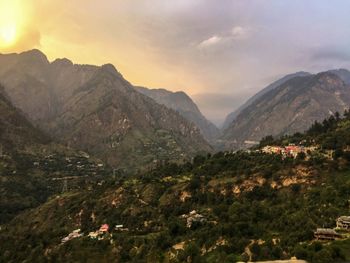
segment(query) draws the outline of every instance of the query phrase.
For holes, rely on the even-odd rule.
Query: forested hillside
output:
[[[343,215],[349,215],[350,177],[350,155],[348,151],[349,142],[345,139],[350,137],[350,114],[346,112],[344,118],[337,115],[321,123],[315,123],[308,132],[275,140],[270,137],[261,142],[261,147],[268,145],[312,145],[314,150],[299,155],[295,158],[278,154],[264,154],[261,148],[233,153],[223,152],[210,156],[198,156],[190,163],[179,165],[170,163],[148,172],[129,177],[120,177],[116,180],[109,180],[86,191],[73,191],[54,197],[38,208],[26,211],[1,228],[0,235],[0,262],[36,261],[97,262],[234,262],[238,260],[286,259],[293,256],[313,262],[344,262],[350,259],[350,238],[345,232],[342,239],[326,243],[314,242],[313,232],[319,227],[335,228],[335,219]]]

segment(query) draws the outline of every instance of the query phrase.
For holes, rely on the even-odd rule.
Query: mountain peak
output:
[[[101,70],[103,70],[103,71],[118,75],[120,75],[120,74],[117,70],[113,64],[109,63],[105,64],[101,66]]]
[[[66,58],[58,58],[60,59],[56,59],[50,64],[54,65],[59,66],[73,66],[73,62]]]
[[[39,50],[38,49],[34,49],[32,50],[31,50],[20,53],[20,56],[24,57],[31,60],[35,60],[46,63],[50,63],[49,62],[45,54]]]
[[[344,82],[336,73],[328,71],[324,72],[322,72],[315,75],[315,77],[317,80],[317,81],[333,85],[340,85]]]
[[[336,69],[328,71],[329,72],[333,73],[335,74],[343,80],[346,84],[350,85],[350,71],[344,68],[338,68],[340,69]]]

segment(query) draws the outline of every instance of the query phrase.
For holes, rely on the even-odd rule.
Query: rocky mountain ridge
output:
[[[135,87],[138,91],[147,96],[153,99],[158,103],[164,105],[169,108],[173,109],[181,114],[186,119],[193,122],[198,127],[199,127],[205,139],[212,142],[219,136],[220,132],[218,128],[212,123],[205,118],[197,106],[189,96],[185,93],[181,91],[179,92],[173,92],[163,89],[150,89],[143,87]]]
[[[267,92],[242,111],[225,131],[223,138],[228,141],[229,147],[239,148],[244,146],[244,141],[248,140],[253,141],[257,141],[266,136],[271,135],[276,136],[304,131],[315,121],[319,121],[336,112],[342,112],[350,106],[350,87],[337,75],[330,72],[324,72],[314,75],[309,75],[302,77],[295,77],[287,81],[274,89]]]
[[[167,160],[180,161],[190,158],[194,153],[211,151],[211,147],[202,137],[198,128],[173,110],[160,105],[153,100],[135,90],[133,86],[123,78],[113,65],[107,64],[100,67],[88,65],[76,65],[67,59],[59,59],[50,63],[44,54],[37,49],[19,54],[0,55],[0,81],[4,86],[12,102],[26,114],[33,123],[61,142],[79,149],[86,150],[102,158],[117,168],[143,167],[148,165]]]

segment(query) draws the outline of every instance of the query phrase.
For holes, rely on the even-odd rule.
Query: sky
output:
[[[0,53],[19,52],[35,48],[44,52],[50,60],[65,57],[78,64],[98,64],[113,63],[123,76],[133,84],[154,88],[163,88],[174,91],[182,90],[190,95],[207,118],[220,125],[226,116],[251,96],[278,78],[297,71],[317,72],[333,68],[350,68],[350,1],[344,0],[158,0],[0,0]]]

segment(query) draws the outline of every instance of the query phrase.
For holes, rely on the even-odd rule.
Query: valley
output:
[[[350,131],[348,106],[350,102],[348,75],[347,70],[334,70],[313,75],[303,72],[288,75],[259,92],[230,117],[232,123],[221,131],[206,119],[192,100],[183,92],[174,93],[163,89],[150,89],[132,86],[110,63],[102,66],[76,65],[65,58],[49,62],[44,54],[37,49],[19,54],[0,55],[0,81],[5,84],[1,89],[0,105],[1,117],[0,191],[1,195],[0,240],[2,244],[0,262],[47,261],[138,262],[212,262],[219,259],[223,262],[301,259],[310,262],[343,262],[348,260],[349,237],[346,231],[333,235],[327,243],[315,241],[318,231],[340,231],[334,226],[337,219],[350,213],[348,200]]]

